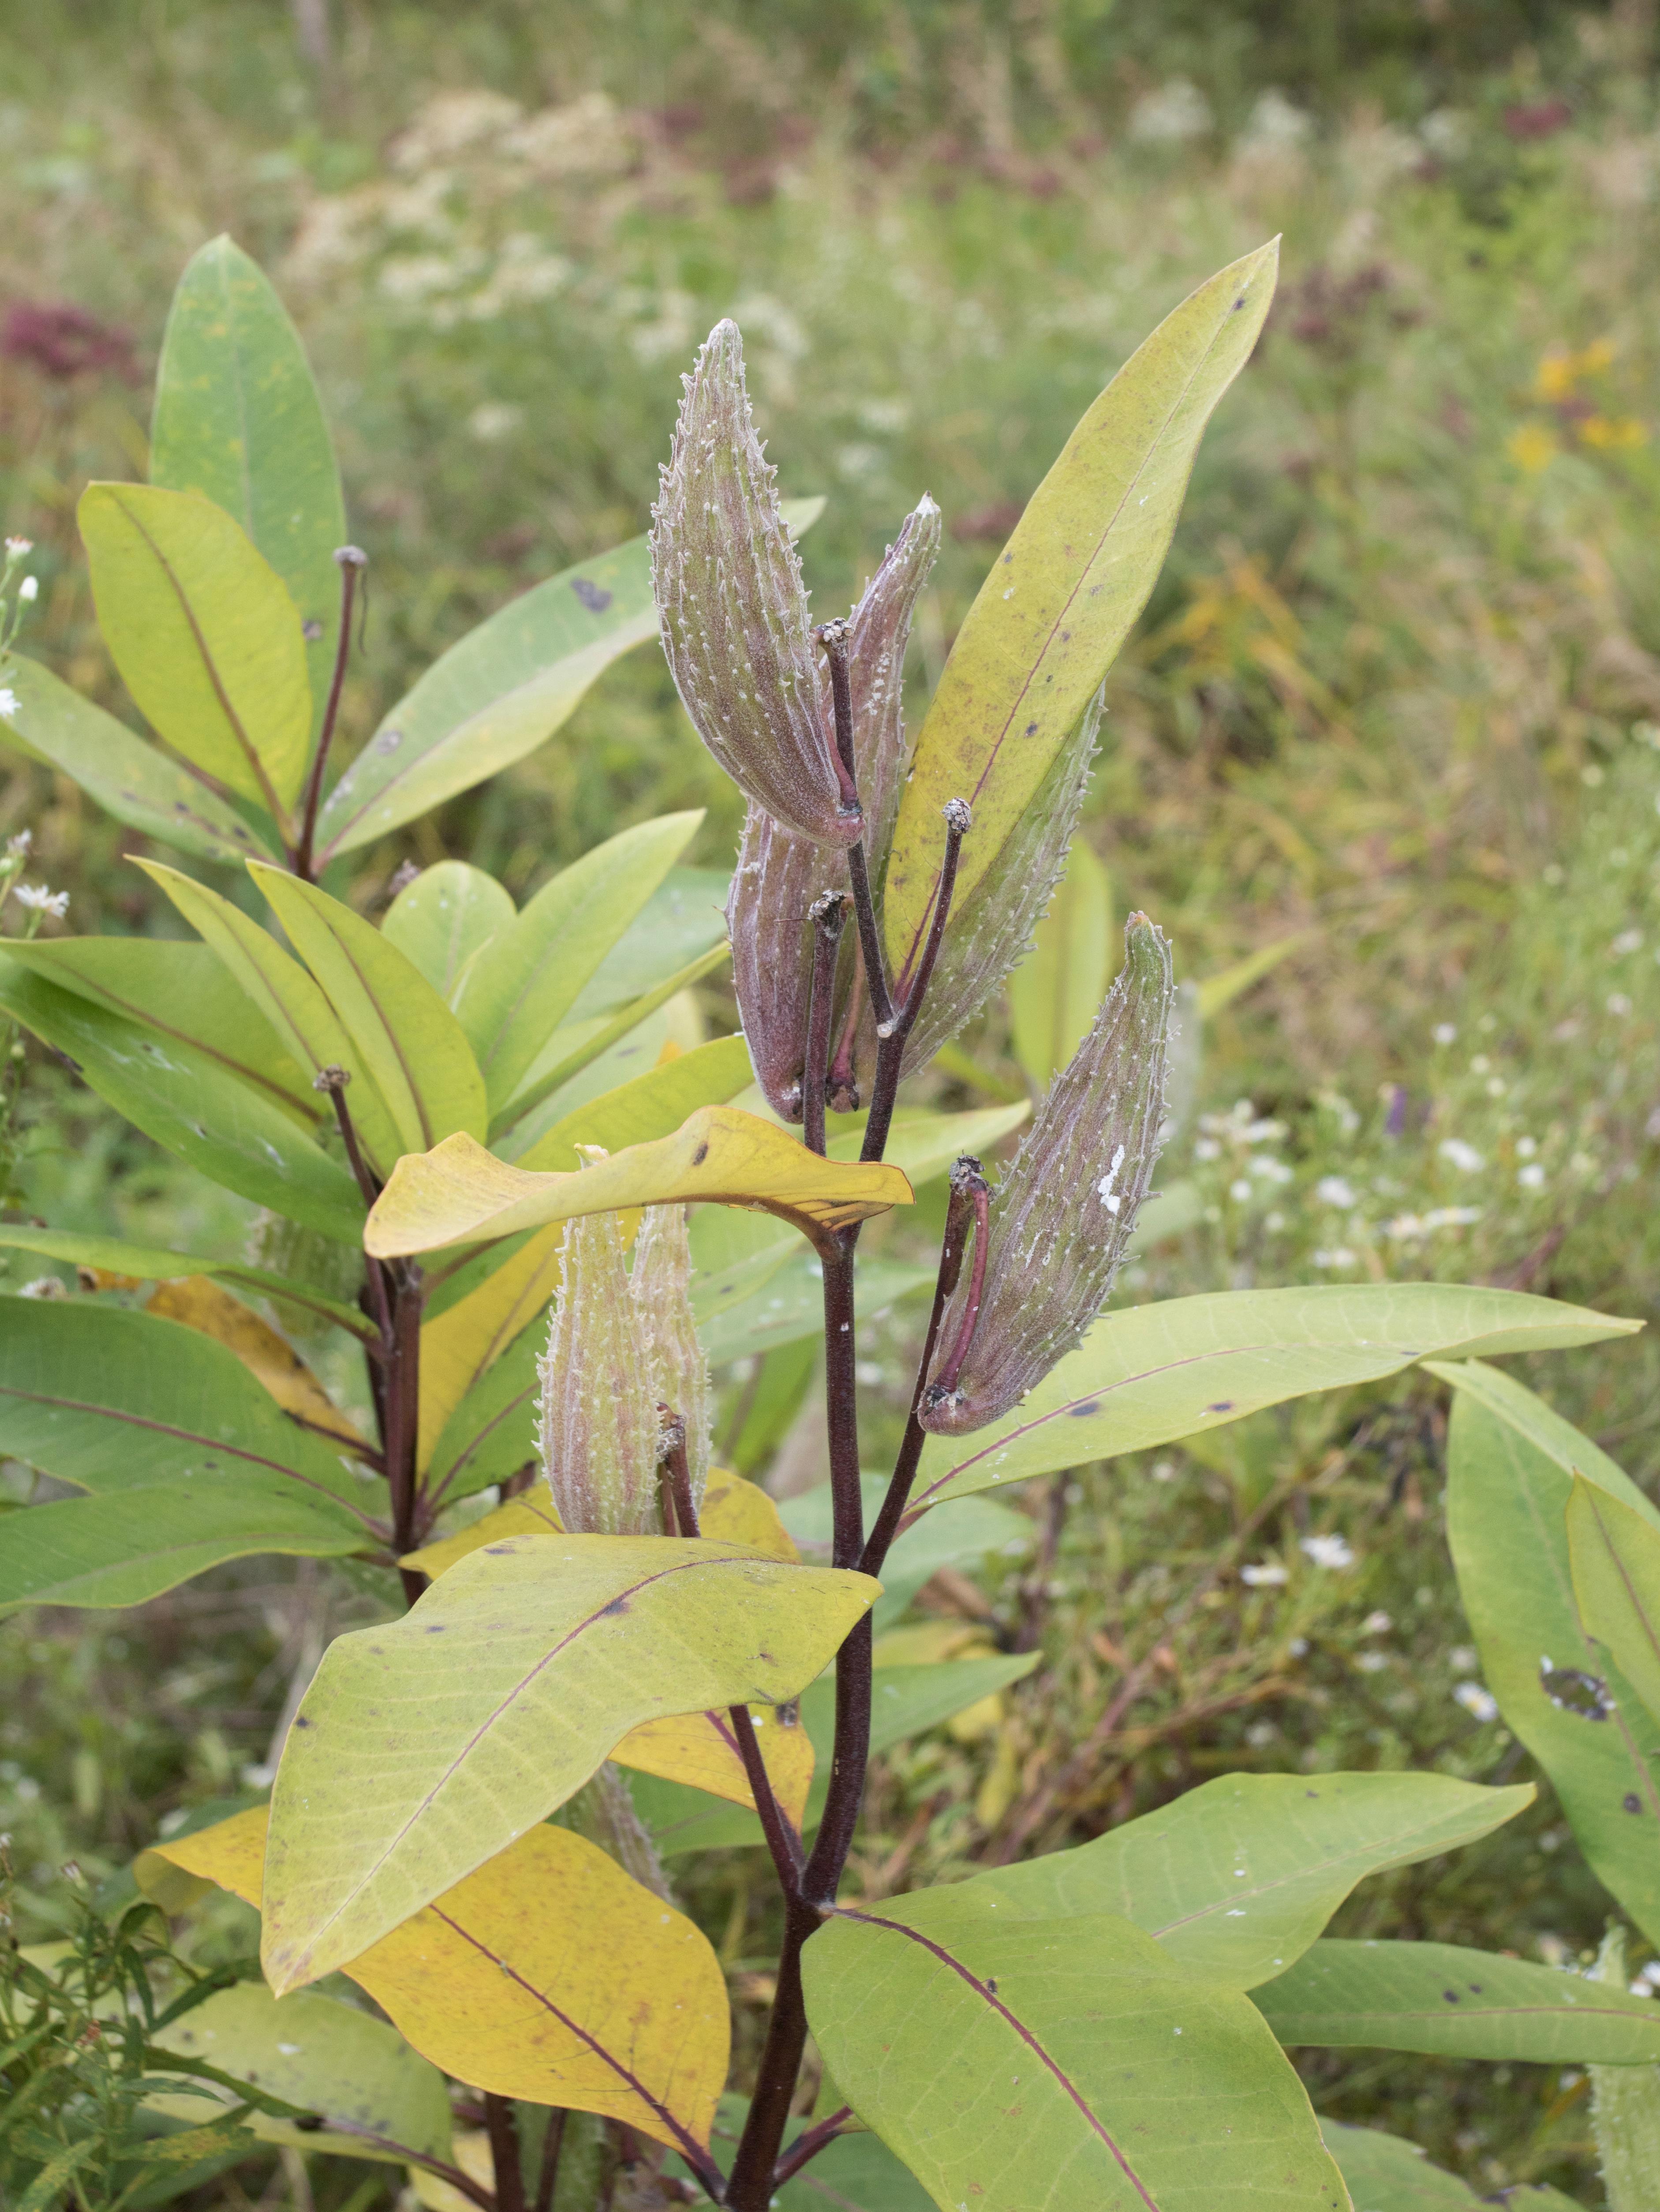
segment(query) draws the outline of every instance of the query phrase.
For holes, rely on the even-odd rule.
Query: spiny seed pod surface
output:
[[[538,1365],[541,1386],[538,1451],[561,1520],[572,1533],[632,1535],[663,1533],[657,1469],[660,1424],[651,1374],[649,1342],[640,1307],[632,1294],[616,1214],[604,1212],[575,1218],[568,1224],[562,1246],[562,1275],[552,1309],[546,1352]]]
[[[710,1458],[712,1392],[708,1363],[696,1331],[689,1297],[692,1266],[684,1206],[646,1206],[635,1248],[629,1286],[643,1328],[648,1358],[648,1384],[655,1401],[682,1421],[693,1504],[701,1506]]]

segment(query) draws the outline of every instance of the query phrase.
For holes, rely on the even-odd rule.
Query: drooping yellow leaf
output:
[[[612,1761],[666,1779],[684,1783],[738,1804],[752,1808],[754,1800],[728,1711],[716,1709],[646,1723],[628,1733],[610,1753]],[[775,1795],[791,1824],[800,1832],[814,1768],[814,1753],[811,1738],[792,1707],[750,1706],[758,1747]]]
[[[568,1800],[630,1729],[648,1720],[733,1705],[786,1702],[813,1680],[880,1590],[868,1576],[795,1565],[709,1540],[567,1534],[509,1538],[458,1562],[399,1620],[340,1636],[330,1648],[295,1716],[276,1782],[265,1882],[263,1965],[279,1995],[350,1961]]]
[[[753,1207],[777,1214],[814,1238],[912,1200],[911,1185],[900,1170],[879,1164],[845,1164],[822,1159],[777,1125],[731,1106],[696,1110],[672,1136],[629,1147],[585,1170],[567,1173],[531,1173],[495,1158],[469,1137],[459,1133],[423,1155],[401,1159],[371,1213],[365,1231],[365,1249],[383,1259],[497,1237],[584,1214],[644,1205],[697,1200]]]
[[[421,1332],[418,1463],[423,1472],[447,1422],[476,1382],[548,1304],[559,1280],[563,1224],[555,1224],[539,1233],[465,1297],[423,1326]]]
[[[900,804],[884,892],[884,926],[891,963],[908,975],[925,935],[944,849],[939,811],[953,797],[970,802],[975,817],[957,874],[955,910],[965,911],[1080,718],[1152,591],[1170,544],[1198,447],[1210,414],[1252,351],[1274,293],[1278,244],[1273,241],[1219,271],[1174,310],[1124,365],[1076,427],[992,568],[958,633],[921,732]]]
[[[435,1581],[461,1559],[491,1544],[514,1536],[564,1534],[562,1524],[545,1479],[540,1477],[527,1489],[453,1534],[401,1557],[399,1565],[422,1572]]]
[[[800,1559],[800,1551],[785,1528],[775,1503],[766,1492],[727,1469],[711,1467],[699,1516],[701,1534],[705,1537],[742,1546],[767,1555],[793,1562]]]
[[[147,1311],[195,1329],[228,1346],[271,1395],[282,1409],[306,1427],[320,1430],[356,1450],[366,1442],[348,1416],[337,1407],[313,1372],[275,1328],[207,1276],[198,1274],[161,1282],[146,1302]]]
[[[495,2094],[601,2113],[624,2122],[700,2164],[727,2077],[730,2027],[722,1973],[711,1946],[696,1925],[635,1881],[599,1848],[567,1830],[539,1824],[344,1966],[415,2049],[448,2075]],[[135,1877],[148,1892],[171,1869],[215,1884],[260,1907],[268,1811],[261,1806],[210,1829],[156,1844],[135,1863]]]

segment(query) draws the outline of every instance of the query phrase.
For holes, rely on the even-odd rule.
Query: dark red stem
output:
[[[850,2107],[843,2106],[821,2123],[805,2131],[778,2161],[774,2176],[774,2188],[780,2188],[831,2142],[845,2131],[845,2124],[853,2117]]]
[[[304,881],[313,881],[315,834],[325,769],[336,724],[349,654],[350,623],[358,574],[368,566],[368,556],[358,547],[349,545],[337,549],[333,556],[341,569],[341,604],[340,623],[331,688],[306,788],[300,834],[293,855],[293,872]]]

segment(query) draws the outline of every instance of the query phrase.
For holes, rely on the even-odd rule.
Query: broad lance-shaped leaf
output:
[[[0,715],[0,739],[62,772],[82,787],[112,817],[176,848],[210,859],[230,863],[274,849],[198,774],[143,741],[121,722],[27,657],[12,653],[0,659],[0,683],[12,702]]]
[[[369,1063],[343,1024],[320,984],[258,921],[216,892],[176,870],[140,858],[137,862],[210,948],[222,974],[271,1034],[286,1064],[300,1071],[304,1096],[312,1112],[321,1120],[326,1105],[313,1087],[315,1077],[325,1067],[342,1066],[351,1079],[350,1110],[355,1128],[372,1163],[387,1173],[403,1149],[398,1128],[369,1070]]]
[[[1518,1292],[1426,1283],[1397,1283],[1204,1294],[1111,1313],[1095,1323],[1081,1345],[1002,1419],[969,1442],[934,1437],[925,1446],[915,1498],[921,1504],[1177,1440],[1304,1395],[1383,1379],[1420,1360],[1570,1348],[1630,1334],[1642,1324]]]
[[[448,859],[423,870],[398,894],[381,922],[382,935],[398,948],[452,1008],[455,1006],[457,991],[472,960],[494,937],[514,922],[517,913],[510,893],[495,878],[465,862]]]
[[[0,1452],[99,1496],[161,1483],[192,1485],[206,1496],[223,1488],[246,1501],[298,1498],[338,1526],[355,1525],[361,1543],[374,1528],[374,1489],[345,1470],[339,1450],[290,1421],[231,1349],[177,1322],[97,1304],[7,1297],[0,1337]]]
[[[235,520],[215,502],[195,493],[122,483],[93,483],[82,495],[77,509],[102,635],[131,696],[167,744],[232,791],[262,805],[279,824],[299,792],[305,770],[313,710],[301,621],[285,585]]]
[[[87,1085],[167,1151],[241,1195],[338,1241],[356,1245],[364,1223],[361,1195],[347,1169],[304,1133],[289,1109],[231,1075],[206,1054],[42,981],[0,957],[0,1007],[70,1060]]]
[[[1347,2197],[1297,2076],[1247,1996],[1203,1980],[1129,1922],[1106,1913],[1006,1926],[976,1880],[858,1910],[845,1907],[807,1940],[801,1963],[812,2032],[841,2094],[921,2181],[944,2212],[968,2204],[1052,2206],[1104,2212],[1347,2212]]]
[[[903,975],[918,956],[940,863],[939,809],[955,797],[974,808],[975,832],[964,846],[957,895],[965,902],[991,869],[1147,599],[1167,552],[1200,441],[1212,410],[1253,351],[1274,289],[1278,243],[1270,243],[1220,271],[1178,307],[1132,356],[1078,425],[991,570],[957,638],[924,724],[901,804],[885,888],[885,932],[891,964]]]
[[[796,833],[758,805],[750,804],[727,907],[739,1008],[759,1083],[773,1108],[788,1120],[799,1120],[812,956],[809,909],[825,893],[851,890],[846,854]],[[855,775],[865,821],[864,839],[873,882],[879,888],[897,804],[903,756],[903,672],[913,611],[938,553],[941,532],[939,509],[926,496],[907,520],[848,619],[846,647]],[[841,946],[831,1024],[842,1077],[867,1093],[876,1051],[873,1017],[866,1005],[851,1035],[847,1027],[856,991],[856,932],[846,931]]]
[[[369,1548],[372,1540],[360,1522],[344,1508],[312,1498],[295,1484],[282,1490],[274,1483],[248,1488],[186,1480],[144,1484],[104,1496],[55,1500],[8,1515],[0,1553],[0,1614],[32,1604],[105,1609],[136,1606],[229,1560],[257,1556],[343,1557]]]
[[[81,1269],[142,1280],[167,1281],[194,1275],[220,1276],[267,1297],[277,1297],[305,1309],[307,1313],[370,1340],[376,1332],[361,1312],[271,1270],[128,1243],[121,1239],[0,1223],[0,1248],[29,1251]]]
[[[1565,2064],[1639,2065],[1660,2062],[1660,2008],[1652,2001],[1575,1974],[1461,1947],[1430,1942],[1317,1941],[1289,1971],[1255,1991],[1255,2001],[1283,2045],[1375,2047],[1471,2059]]]
[[[417,1154],[457,1131],[482,1137],[487,1126],[484,1084],[459,1023],[417,969],[376,929],[316,887],[277,869],[251,862],[250,870],[298,952],[323,989],[385,1103],[404,1152]]]
[[[687,378],[668,464],[662,471],[651,537],[652,574],[665,654],[687,713],[703,743],[746,794],[802,836],[845,848],[859,839],[862,825],[856,803],[843,786],[831,732],[828,678],[813,641],[800,568],[750,413],[739,327],[728,319],[713,329]]]
[[[499,1110],[512,1099],[587,981],[666,877],[704,819],[699,809],[638,824],[614,836],[554,877],[507,925],[482,946],[460,984],[454,1004],[486,1082],[491,1106]]]
[[[772,1498],[761,1488],[722,1468],[710,1469],[699,1522],[703,1536],[794,1564],[800,1557]],[[435,1579],[459,1560],[506,1536],[567,1534],[544,1474],[526,1489],[455,1533],[405,1555],[400,1562]]]
[[[1644,1515],[1579,1474],[1575,1474],[1566,1511],[1572,1582],[1581,1624],[1595,1642],[1603,1646],[1642,1701],[1651,1719],[1660,1723],[1660,1528],[1651,1513]]]
[[[910,1184],[899,1170],[876,1164],[848,1165],[821,1160],[775,1125],[735,1108],[709,1107],[695,1111],[673,1136],[632,1146],[580,1172],[538,1174],[502,1162],[465,1135],[452,1137],[427,1154],[401,1160],[368,1218],[364,1247],[378,1258],[439,1249],[602,1211],[650,1204],[702,1201],[757,1206],[797,1224],[809,1237],[826,1233],[911,1200]]]
[[[451,2142],[449,2098],[442,2075],[393,2028],[356,2006],[311,1991],[281,2003],[260,1984],[245,1981],[219,1990],[150,2036],[151,2045],[206,2064],[299,2110],[302,2122],[251,2112],[246,2123],[259,2140],[323,2154],[401,2163],[409,2152],[447,2162]],[[213,2107],[202,2096],[182,2090],[149,2097],[143,2109],[176,2119],[199,2122]],[[216,2094],[228,2107],[239,2102],[234,2091],[221,2087]]]
[[[1073,838],[1066,870],[1037,931],[1031,954],[1011,979],[1008,991],[1015,1054],[1030,1081],[1042,1089],[1067,1064],[1092,1025],[1112,978],[1111,890],[1106,869],[1085,839]]]
[[[164,331],[151,428],[149,474],[153,485],[204,495],[233,516],[288,588],[306,635],[312,693],[320,707],[331,679],[340,616],[340,578],[332,556],[348,535],[338,474],[319,395],[299,337],[264,271],[227,236],[222,235],[198,250],[179,280]]]
[[[323,1119],[322,1103],[310,1088],[310,1073],[286,1048],[286,1041],[208,945],[148,938],[94,938],[8,940],[4,956],[49,982],[202,1054],[228,1075],[286,1109],[298,1124],[313,1133]]]
[[[1403,1772],[1221,1777],[1085,1845],[976,1877],[976,1887],[997,1900],[1000,1912],[1025,1921],[1099,1911],[1120,1914],[1155,1936],[1173,1957],[1218,1984],[1244,1989],[1271,1980],[1309,1947],[1359,1880],[1391,1868],[1416,1863],[1481,1838],[1525,1808],[1535,1795],[1530,1784],[1489,1790],[1437,1775]]]
[[[1416,2145],[1369,2127],[1342,2125],[1328,2119],[1322,2122],[1323,2138],[1341,2172],[1353,2204],[1364,2212],[1476,2212],[1480,2203],[1474,2191],[1446,2170],[1430,2165]],[[1509,2212],[1577,2212],[1554,2190],[1525,2186],[1507,2192]]]
[[[571,1796],[630,1728],[649,1719],[747,1702],[777,1703],[800,1693],[868,1607],[879,1586],[863,1575],[797,1567],[709,1540],[569,1536],[511,1538],[453,1566],[401,1621],[339,1638],[328,1651],[291,1729],[273,1796],[263,1960],[278,1991],[301,1986],[352,1959]]]
[[[1072,1062],[1051,1086],[1016,1159],[990,1197],[984,1252],[976,1249],[942,1316],[936,1356],[919,1418],[929,1431],[957,1436],[982,1428],[1006,1413],[1074,1345],[1104,1304],[1132,1233],[1158,1158],[1164,1109],[1165,1047],[1172,994],[1171,954],[1162,933],[1141,915],[1133,915],[1125,931],[1125,966]]]
[[[1448,1447],[1448,1535],[1461,1594],[1487,1681],[1510,1728],[1546,1771],[1591,1868],[1653,1942],[1660,1942],[1660,1727],[1607,1653],[1584,1632],[1575,1598],[1566,1515],[1576,1474],[1656,1528],[1660,1514],[1602,1450],[1511,1376],[1475,1362],[1431,1367],[1456,1389]]]
[[[643,536],[564,571],[513,599],[451,647],[384,716],[377,731],[329,794],[319,817],[319,852],[322,863],[364,845],[528,755],[563,724],[596,680],[623,653],[656,637],[660,623],[651,590],[648,541]],[[812,526],[824,508],[822,498],[784,503],[784,522],[797,534]]]
[[[366,1441],[350,1418],[337,1407],[310,1368],[281,1334],[241,1299],[233,1297],[209,1276],[195,1275],[159,1284],[146,1302],[145,1310],[156,1317],[173,1321],[225,1345],[283,1410],[304,1428],[337,1438],[345,1448],[361,1454]]]
[[[384,2011],[414,2049],[459,2081],[500,2095],[605,2114],[678,2148],[701,2166],[729,2063],[729,2018],[722,1972],[710,1945],[694,1923],[639,1885],[599,1848],[566,1829],[538,1825],[349,1963],[345,1970]],[[216,1826],[157,1844],[135,1866],[141,1887],[152,1893],[169,1868],[181,1869],[260,1906],[266,1856],[266,1809],[261,1806]]]

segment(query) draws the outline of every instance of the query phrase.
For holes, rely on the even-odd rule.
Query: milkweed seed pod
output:
[[[736,324],[724,319],[710,334],[688,379],[668,465],[662,471],[651,538],[652,570],[664,650],[685,708],[703,742],[747,796],[805,837],[831,848],[846,848],[860,836],[861,819],[828,738],[829,690],[813,641],[800,564],[780,511],[771,469],[755,432],[745,385],[741,341]]]
[[[926,997],[902,1057],[903,1075],[919,1071],[983,1006],[1027,952],[1063,871],[1096,750],[1105,693],[1098,691],[991,867],[960,904],[953,904]]]
[[[632,1293],[616,1214],[606,1212],[576,1218],[567,1225],[562,1247],[562,1273],[550,1316],[546,1352],[538,1365],[540,1385],[539,1455],[562,1522],[573,1533],[631,1535],[664,1533],[657,1468],[660,1426],[647,1335],[640,1308]]]
[[[964,1269],[942,1318],[937,1354],[920,1419],[935,1433],[965,1434],[1001,1417],[1072,1348],[1104,1305],[1131,1237],[1158,1154],[1173,986],[1169,943],[1143,914],[1127,923],[1125,964],[1072,1063],[1053,1082],[1019,1154],[989,1201],[986,1256],[978,1313],[964,1355],[959,1340],[978,1269]]]
[[[727,905],[736,996],[757,1078],[775,1110],[791,1121],[801,1119],[801,1087],[812,955],[809,909],[823,895],[850,888],[844,856],[797,835],[758,805],[751,803]],[[903,759],[903,669],[914,610],[939,550],[940,510],[926,495],[903,526],[848,621],[848,653],[855,772],[863,809],[867,860],[878,895],[897,808]],[[857,933],[848,930],[839,959],[832,1033],[839,1036],[847,1021],[858,976]],[[867,1016],[862,1024],[857,1070],[866,1079],[874,1058],[874,1029]],[[826,689],[826,740],[833,743],[833,722]]]
[[[688,1235],[687,1210],[684,1206],[650,1206],[644,1209],[642,1224],[635,1241],[629,1287],[643,1333],[648,1366],[648,1384],[655,1404],[666,1407],[684,1423],[686,1455],[694,1507],[701,1507],[710,1457],[712,1394],[708,1363],[696,1331],[689,1297],[692,1267]]]

